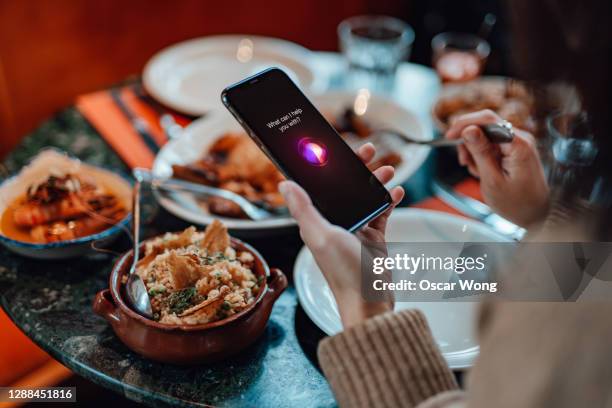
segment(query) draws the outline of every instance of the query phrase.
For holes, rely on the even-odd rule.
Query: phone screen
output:
[[[253,138],[286,176],[301,185],[309,194],[316,207],[332,223],[353,231],[386,209],[390,203],[389,193],[370,171],[331,125],[284,72],[276,68],[272,68],[227,88],[222,95],[223,102]]]

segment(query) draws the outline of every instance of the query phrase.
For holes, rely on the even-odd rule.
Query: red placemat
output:
[[[151,168],[155,154],[147,145],[140,134],[136,131],[133,125],[114,101],[110,89],[97,92],[83,95],[77,98],[76,107],[96,129],[102,137],[130,168],[139,167]],[[168,141],[159,123],[159,114],[153,107],[142,100],[134,91],[134,86],[127,86],[120,89],[120,97],[127,108],[137,117],[145,122],[149,133],[158,146],[162,146]],[[174,115],[177,124],[186,125],[191,121],[182,116],[167,112]]]

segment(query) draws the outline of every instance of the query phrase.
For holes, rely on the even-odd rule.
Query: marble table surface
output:
[[[104,319],[94,314],[91,307],[94,294],[108,286],[108,277],[117,254],[128,249],[130,242],[125,236],[109,248],[115,253],[95,253],[90,256],[66,261],[40,261],[17,256],[0,247],[0,305],[29,338],[77,374],[120,393],[133,400],[153,405],[192,406],[312,406],[335,406],[333,396],[316,363],[316,346],[323,333],[311,323],[298,305],[294,289],[291,285],[277,302],[263,336],[253,345],[239,355],[218,364],[183,367],[156,363],[145,359],[132,352],[120,342]],[[4,163],[11,173],[18,169],[43,146],[54,146],[70,152],[88,162],[128,172],[123,164],[75,109],[67,109],[25,139]],[[290,277],[294,259],[302,244],[296,232],[290,235],[249,240],[273,266],[281,267]],[[152,236],[160,232],[185,228],[187,224],[171,215],[156,205],[151,193],[145,190],[143,200],[144,236]]]
[[[129,239],[123,236],[110,248],[112,253],[96,253],[87,257],[65,261],[39,261],[16,256],[0,246],[0,305],[23,332],[37,344],[77,374],[124,395],[132,400],[155,406],[251,406],[256,407],[311,406],[335,406],[333,395],[319,368],[316,359],[316,347],[323,334],[308,318],[299,306],[291,279],[293,263],[302,244],[296,230],[287,235],[247,240],[268,260],[269,265],[281,268],[289,276],[290,285],[277,302],[263,336],[253,345],[238,355],[216,364],[182,367],[156,363],[145,359],[127,349],[117,338],[104,320],[93,313],[91,306],[95,293],[107,287],[109,273],[118,254],[129,248]],[[4,164],[9,172],[14,173],[43,147],[56,146],[87,162],[127,172],[127,168],[75,108],[68,108],[46,122],[24,139],[20,146],[9,155]],[[157,206],[150,192],[144,191],[144,237],[184,228],[188,225]],[[430,87],[418,91],[431,100],[438,88],[429,71],[422,71],[425,81],[419,78],[419,71],[427,68],[407,65],[404,81],[413,81],[421,87],[430,80]]]

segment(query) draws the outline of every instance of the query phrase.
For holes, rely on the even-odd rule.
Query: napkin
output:
[[[156,154],[147,146],[142,137],[136,130],[133,124],[120,109],[112,98],[110,89],[83,95],[77,98],[76,107],[94,127],[102,137],[130,168],[139,167],[151,168]],[[127,86],[120,89],[120,94],[124,103],[134,116],[145,123],[147,132],[160,148],[167,142],[167,138],[159,123],[159,115],[158,111],[138,97],[135,93],[132,86]],[[191,122],[186,118],[168,111],[173,115],[178,124],[185,125]]]

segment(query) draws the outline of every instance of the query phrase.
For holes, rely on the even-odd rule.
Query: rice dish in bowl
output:
[[[116,335],[128,348],[146,358],[165,363],[188,365],[219,361],[244,349],[257,340],[264,332],[274,305],[288,285],[287,277],[277,268],[270,268],[264,258],[250,245],[228,235],[225,225],[214,221],[202,234],[191,227],[182,232],[162,235],[142,242],[140,248],[141,258],[136,272],[149,279],[145,284],[153,299],[155,320],[135,312],[127,301],[125,284],[131,270],[133,251],[129,251],[118,258],[110,274],[109,287],[98,292],[93,300],[92,309],[109,324]]]
[[[227,230],[221,222],[215,221],[203,232],[197,232],[195,227],[190,227],[179,233],[170,233],[146,242],[144,250],[144,257],[139,261],[136,272],[143,280],[150,296],[154,319],[159,323],[171,325],[196,325],[209,323],[224,319],[242,311],[255,301],[260,290],[263,277],[258,278],[252,269],[255,260],[252,253],[232,248]]]

